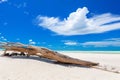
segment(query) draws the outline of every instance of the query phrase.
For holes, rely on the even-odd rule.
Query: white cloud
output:
[[[74,46],[78,45],[78,42],[72,41],[65,41],[64,44],[70,46]]]
[[[34,45],[37,43],[35,42],[34,42],[31,38],[29,41],[29,44]]]
[[[33,40],[31,39],[28,41],[31,42]]]
[[[0,41],[7,41],[7,39],[3,36],[1,36],[0,39]]]
[[[109,41],[120,41],[120,38],[112,38],[108,39],[104,39],[106,40]]]
[[[9,1],[7,0],[0,0],[0,3],[3,3]]]
[[[68,36],[73,35],[83,35],[87,34],[102,33],[108,31],[119,29],[120,29],[120,16],[111,14],[109,13],[107,13],[99,15],[89,18],[87,18],[87,15],[89,11],[88,10],[86,7],[82,7],[84,8],[79,8],[74,12],[70,13],[68,17],[63,20],[61,20],[57,17],[53,17],[39,16],[37,17],[38,23],[38,25],[42,27],[50,30],[60,35],[64,35]]]
[[[112,38],[110,39],[106,39],[102,41],[93,41],[82,43],[80,44],[84,46],[88,46],[101,47],[106,47],[111,46],[116,47],[120,47],[120,38]]]
[[[20,38],[15,39],[18,40],[20,40]]]
[[[13,7],[18,8],[18,9],[27,7],[27,3],[25,2],[18,3],[8,2],[8,6],[9,5]]]

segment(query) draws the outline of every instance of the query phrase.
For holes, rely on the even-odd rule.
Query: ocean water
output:
[[[96,54],[120,54],[120,51],[59,51],[57,52],[64,53],[83,53],[87,54],[91,53]]]
[[[120,54],[120,51],[58,51],[56,52],[65,53],[79,53],[90,54],[88,53],[95,54]],[[0,49],[0,51],[3,51],[5,49]]]

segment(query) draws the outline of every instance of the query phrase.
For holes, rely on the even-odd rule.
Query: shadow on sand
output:
[[[66,67],[76,67],[89,68],[84,66],[74,64],[64,63],[57,62],[57,61],[44,58],[42,58],[34,56],[27,57],[23,56],[13,56],[9,58],[16,59],[30,59],[44,62],[52,64],[54,64]]]

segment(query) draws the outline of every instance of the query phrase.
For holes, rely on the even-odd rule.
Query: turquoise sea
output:
[[[91,53],[96,54],[120,54],[120,51],[68,51],[60,50],[56,50],[57,52],[64,53],[83,53],[87,54]],[[0,49],[1,52],[3,49]]]

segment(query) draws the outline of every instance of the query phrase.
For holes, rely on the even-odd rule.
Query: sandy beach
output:
[[[51,61],[41,58],[37,57],[33,57],[35,56],[29,58],[23,57],[6,57],[0,56],[0,80],[119,80],[120,78],[120,74],[118,74],[110,72],[100,70],[92,68],[87,68],[78,66],[66,65],[56,64]],[[64,52],[60,52],[60,53],[76,58],[84,60],[96,62],[101,64],[99,65],[102,65],[111,68],[115,68],[118,72],[120,69],[120,54],[98,54],[86,53],[88,54],[80,53],[76,53],[70,52],[72,53]],[[1,54],[4,52],[0,51]]]

